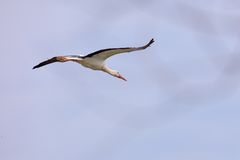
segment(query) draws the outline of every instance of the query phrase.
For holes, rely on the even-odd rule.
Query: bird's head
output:
[[[125,81],[127,81],[118,71],[114,71],[116,72],[112,75],[114,76],[121,79]]]

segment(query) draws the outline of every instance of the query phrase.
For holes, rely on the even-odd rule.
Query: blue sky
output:
[[[132,159],[199,160],[205,159],[236,160],[240,159],[239,95],[240,65],[239,49],[240,5],[238,1],[234,0],[211,1],[175,0],[170,1],[164,0],[135,0],[114,2],[110,0],[96,1],[92,0],[86,1],[56,1],[52,0],[28,1],[0,0],[0,42],[1,58],[0,69],[1,73],[0,84],[0,160],[49,160],[82,159],[89,160],[100,159],[109,160]],[[41,61],[57,55],[78,54],[87,54],[100,49],[114,47],[140,46],[148,42],[153,37],[156,42],[149,48],[143,51],[119,55],[111,58],[107,62],[110,67],[119,71],[129,81],[125,82],[101,72],[92,71],[74,63],[54,64],[32,71],[32,67]]]

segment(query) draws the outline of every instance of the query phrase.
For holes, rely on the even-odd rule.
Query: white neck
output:
[[[104,65],[102,69],[102,71],[103,71],[110,74],[110,75],[115,76],[116,75],[116,71],[114,70],[113,70],[105,65]]]

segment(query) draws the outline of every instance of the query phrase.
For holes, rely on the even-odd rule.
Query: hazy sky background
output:
[[[105,0],[101,1],[93,0],[84,1],[70,0],[66,1],[46,0],[37,1],[23,0],[0,0],[0,49],[1,53],[0,74],[0,160],[7,160],[81,160],[131,160],[135,159],[142,160],[214,160],[240,160],[240,101],[239,97],[240,71],[240,29],[240,2],[236,0],[204,0],[200,1],[188,0],[123,0],[119,1]],[[44,60],[56,55],[79,54],[87,54],[100,49],[114,47],[140,46],[148,42],[153,37],[156,42],[149,48],[143,51],[115,56],[108,60],[108,65],[117,70],[128,79],[127,83],[101,72],[92,71],[74,63],[54,64],[32,71],[33,66]]]

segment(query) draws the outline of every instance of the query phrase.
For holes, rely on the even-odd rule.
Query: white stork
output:
[[[94,70],[100,70],[109,74],[113,76],[121,79],[126,81],[126,79],[117,71],[110,68],[105,64],[105,60],[110,57],[117,54],[134,51],[143,50],[149,47],[154,41],[154,39],[151,39],[146,45],[139,47],[133,47],[117,48],[113,48],[103,49],[89,54],[85,56],[76,55],[58,56],[52,58],[42,62],[32,68],[35,69],[51,63],[58,62],[64,62],[71,61],[76,62],[80,64],[85,67],[90,68]]]

